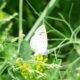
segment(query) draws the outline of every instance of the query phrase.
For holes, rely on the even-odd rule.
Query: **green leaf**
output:
[[[21,45],[20,52],[20,57],[21,57],[25,60],[29,60],[31,58],[32,52],[32,51],[28,42],[24,41],[23,40]]]
[[[16,54],[16,50],[17,48],[16,43],[5,43],[4,46],[4,53],[5,59],[10,60],[14,57],[18,56]]]

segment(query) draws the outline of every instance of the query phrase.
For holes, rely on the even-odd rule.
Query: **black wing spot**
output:
[[[38,35],[41,35],[46,32],[42,32]]]

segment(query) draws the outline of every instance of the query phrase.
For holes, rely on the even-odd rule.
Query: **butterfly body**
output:
[[[39,55],[46,55],[47,53],[47,49],[48,43],[47,38],[47,34],[46,30],[45,25],[41,25],[35,32],[32,38],[31,37],[30,45],[32,49],[35,53],[34,55],[36,56]]]

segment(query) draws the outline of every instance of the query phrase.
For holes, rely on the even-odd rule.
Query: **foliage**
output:
[[[0,80],[44,80],[80,80],[80,36],[80,17],[79,13],[80,9],[80,4],[79,0],[0,0]],[[31,49],[29,43],[30,39],[37,28],[42,23],[44,23],[46,27],[48,36],[48,53],[49,53],[47,57],[46,56],[42,56],[40,55],[36,57],[33,55],[34,53]]]

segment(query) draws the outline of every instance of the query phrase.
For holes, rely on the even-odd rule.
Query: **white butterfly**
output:
[[[36,56],[39,55],[46,55],[47,53],[47,49],[48,43],[47,38],[47,34],[46,30],[45,25],[41,25],[35,32],[33,36],[30,41],[30,45],[32,49],[35,53],[34,55]]]

